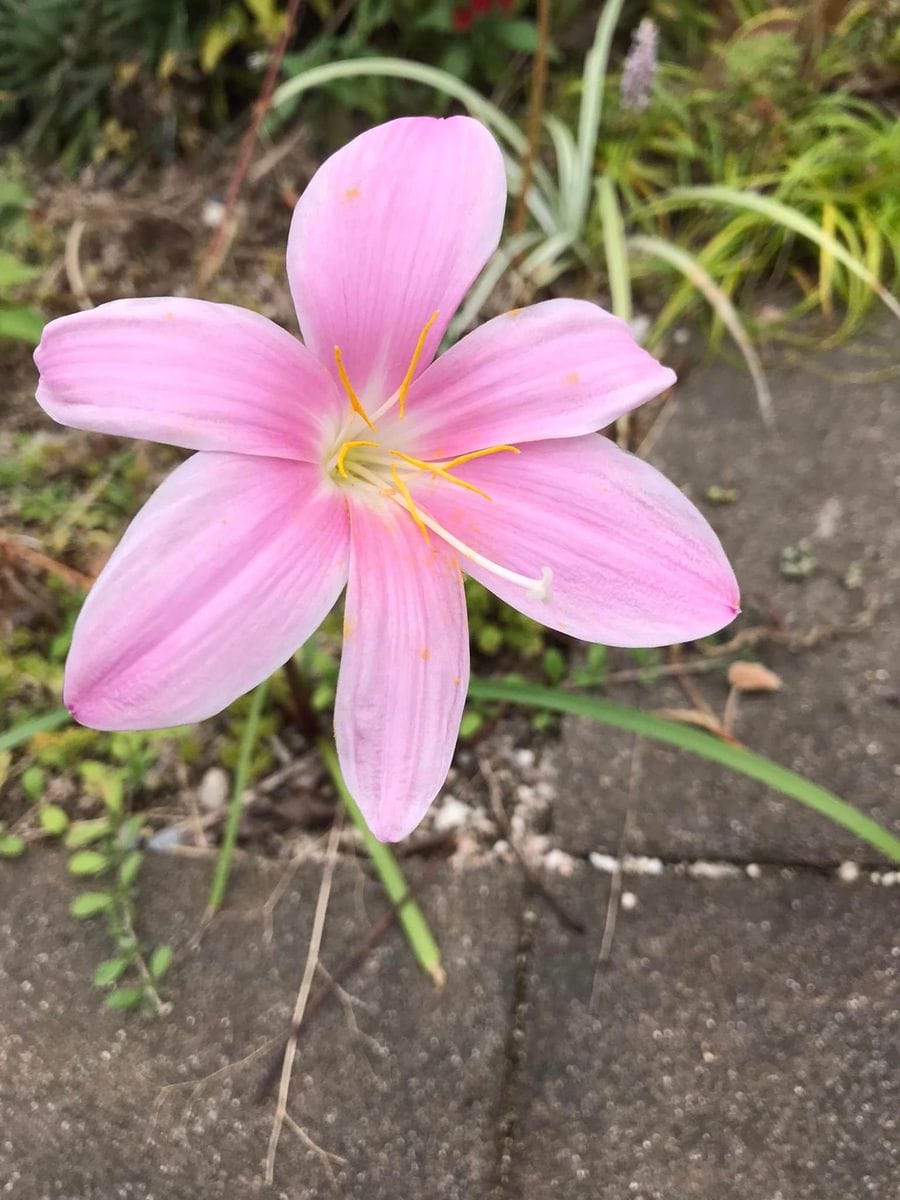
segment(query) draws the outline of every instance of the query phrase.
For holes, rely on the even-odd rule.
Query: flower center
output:
[[[357,395],[347,373],[340,348],[335,345],[334,354],[339,377],[349,402],[351,413],[326,461],[326,470],[338,484],[363,487],[374,491],[405,509],[429,545],[432,531],[464,557],[495,575],[523,588],[531,599],[549,600],[553,571],[547,566],[542,567],[540,578],[525,576],[489,559],[459,539],[422,508],[412,495],[410,486],[423,472],[473,493],[489,503],[493,500],[486,492],[453,474],[454,469],[472,460],[503,452],[519,454],[519,450],[513,445],[497,445],[441,461],[426,461],[367,437],[352,436],[361,431],[357,418],[374,434],[379,434],[375,423],[397,405],[399,420],[404,416],[406,398],[427,336],[439,314],[433,312],[419,335],[409,366],[399,387],[371,417]]]

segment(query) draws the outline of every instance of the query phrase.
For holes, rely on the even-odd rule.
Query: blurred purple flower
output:
[[[621,80],[621,95],[622,107],[627,110],[643,111],[649,107],[652,87],[657,67],[657,50],[658,30],[653,20],[647,16],[641,21],[632,38],[632,44],[624,64]]]

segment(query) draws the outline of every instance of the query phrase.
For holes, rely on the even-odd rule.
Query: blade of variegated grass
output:
[[[661,259],[679,270],[703,294],[728,330],[743,355],[755,386],[758,404],[764,424],[770,428],[774,426],[774,412],[771,394],[761,363],[748,334],[730,298],[712,278],[692,254],[684,249],[662,239],[643,235],[635,235],[628,238],[627,245],[636,250]]]
[[[514,260],[543,239],[541,234],[534,232],[512,237],[504,241],[489,261],[470,290],[462,307],[451,322],[448,331],[448,340],[452,343],[474,324],[490,295]]]
[[[577,149],[573,198],[571,204],[572,233],[577,237],[582,236],[588,213],[594,176],[596,149],[602,113],[603,97],[612,38],[625,0],[607,0],[597,22],[593,44],[585,56],[576,145]]]
[[[71,716],[65,708],[59,708],[27,720],[11,728],[0,735],[0,752],[14,749],[30,740],[34,735],[54,731],[72,720]]]
[[[602,232],[613,313],[626,322],[631,321],[632,311],[631,284],[624,224],[615,185],[608,176],[601,176],[598,180],[598,208],[601,219]]]
[[[722,185],[697,185],[670,189],[666,196],[653,203],[652,208],[657,211],[707,202],[745,209],[759,213],[775,224],[807,239],[821,249],[826,248],[834,258],[871,288],[896,317],[900,320],[900,302],[885,288],[877,277],[837,239],[828,235],[820,226],[795,208],[771,197]]]
[[[445,982],[445,974],[441,964],[440,952],[420,907],[410,895],[408,886],[395,857],[388,846],[378,841],[370,831],[360,810],[348,790],[340,769],[335,748],[331,740],[320,738],[318,745],[322,759],[343,803],[362,839],[368,854],[390,901],[397,909],[397,919],[404,931],[416,960],[439,988]]]
[[[461,102],[473,116],[492,128],[506,144],[511,154],[504,154],[511,190],[516,191],[521,185],[520,162],[527,149],[527,140],[518,126],[497,107],[477,91],[446,71],[421,63],[393,57],[366,57],[325,64],[305,71],[284,82],[275,92],[272,99],[272,108],[277,108],[308,90],[342,79],[364,76],[379,76],[405,79],[431,87]],[[558,192],[552,176],[537,160],[532,168],[535,186],[529,189],[528,206],[539,225],[550,235],[558,229],[558,220],[554,214],[559,206]]]
[[[223,902],[231,870],[242,808],[243,796],[247,785],[261,717],[269,684],[265,681],[254,690],[242,733],[238,759],[222,838],[217,857],[204,920],[208,921],[218,910]]]
[[[583,696],[530,685],[472,679],[468,693],[473,700],[505,702],[580,716],[691,752],[765,784],[784,795],[796,800],[847,829],[895,862],[900,862],[900,840],[859,810],[818,785],[756,753],[730,744],[700,731],[603,698]]]

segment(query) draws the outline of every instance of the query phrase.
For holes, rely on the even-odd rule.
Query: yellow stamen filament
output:
[[[403,419],[406,397],[412,382],[416,366],[422,352],[427,336],[438,317],[440,312],[436,311],[431,314],[420,334],[408,368],[398,392],[399,418]]]
[[[453,484],[457,485],[478,495],[489,501],[493,499],[488,494],[474,485],[453,476],[444,466],[415,458],[400,451],[392,450],[392,455],[421,470],[427,471],[433,475],[438,476]]]
[[[342,352],[336,344],[334,350],[334,355],[342,385],[348,397],[351,409],[360,416],[374,433],[377,428],[370,419],[360,401],[353,388],[344,365]]]
[[[416,506],[411,494],[407,486],[400,476],[395,465],[391,465],[391,475],[397,489],[401,494],[411,517],[425,538],[426,544],[430,545],[430,538],[427,526]]]
[[[347,478],[348,475],[345,464],[345,460],[348,453],[353,447],[366,446],[378,448],[379,443],[369,440],[352,440],[343,443],[338,453],[335,465],[342,477]]]
[[[500,445],[457,456],[449,461],[442,463],[441,466],[444,470],[449,470],[455,467],[476,459],[502,452],[510,452],[518,455],[522,452],[516,447],[511,445]]]

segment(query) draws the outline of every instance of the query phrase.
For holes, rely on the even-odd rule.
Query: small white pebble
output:
[[[748,877],[752,879],[758,879],[761,877],[762,873],[760,866],[755,863],[750,863],[746,865],[745,871]]]
[[[533,750],[526,748],[515,751],[515,762],[517,766],[523,769],[528,769],[534,766],[535,758],[535,754]]]
[[[740,873],[740,869],[732,863],[700,861],[689,863],[686,870],[691,877],[715,880],[732,877]]]
[[[632,911],[637,907],[638,899],[634,893],[626,891],[622,893],[620,903],[623,911]]]
[[[545,870],[559,874],[565,877],[571,877],[574,872],[575,862],[573,858],[562,850],[554,847],[547,852],[543,859],[543,866]]]
[[[204,774],[200,784],[198,798],[200,806],[208,812],[215,812],[219,810],[225,805],[229,790],[229,776],[223,768],[215,766],[208,769]]]
[[[622,869],[625,873],[641,875],[662,875],[664,867],[662,860],[657,857],[625,855],[622,860]]]
[[[843,882],[848,883],[852,883],[857,881],[860,873],[858,865],[851,861],[846,861],[841,863],[837,871],[838,878]]]
[[[434,815],[434,827],[438,833],[443,833],[460,828],[466,824],[470,815],[470,808],[453,796],[448,796]]]
[[[609,874],[614,874],[618,872],[620,865],[617,858],[613,856],[592,851],[589,855],[589,863],[597,870]]]

